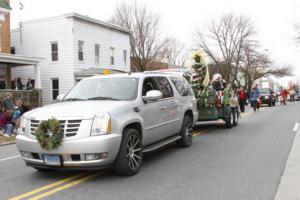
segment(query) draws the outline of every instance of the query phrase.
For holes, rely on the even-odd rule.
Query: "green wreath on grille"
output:
[[[42,121],[38,127],[36,131],[36,138],[38,142],[43,149],[49,150],[58,148],[61,144],[64,136],[63,131],[60,127],[60,122],[56,119],[53,118],[46,121]]]

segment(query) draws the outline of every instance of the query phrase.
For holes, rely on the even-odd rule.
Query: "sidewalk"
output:
[[[15,137],[6,137],[2,135],[0,135],[0,146],[9,144],[14,143],[15,143]]]
[[[300,200],[300,129],[298,129],[290,152],[286,163],[285,169],[281,178],[281,179],[276,195],[274,199],[277,200]]]

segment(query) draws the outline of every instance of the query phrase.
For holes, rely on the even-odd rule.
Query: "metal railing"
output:
[[[2,101],[4,100],[7,93],[12,93],[13,97],[14,100],[19,99],[21,99],[22,100],[24,105],[31,107],[29,108],[34,108],[42,106],[42,90],[40,89],[34,89],[32,90],[0,90],[0,100]]]

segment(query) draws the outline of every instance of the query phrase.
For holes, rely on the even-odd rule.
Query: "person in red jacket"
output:
[[[287,105],[286,104],[286,100],[288,93],[286,89],[284,88],[282,88],[281,91],[281,104]]]
[[[245,113],[245,108],[246,100],[247,96],[245,91],[243,87],[241,86],[238,92],[239,98],[240,111],[243,113],[244,111]]]

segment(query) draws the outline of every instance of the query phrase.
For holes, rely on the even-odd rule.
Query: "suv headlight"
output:
[[[91,136],[95,136],[100,135],[107,134],[111,133],[111,119],[109,113],[103,113],[95,115],[94,120],[93,118],[93,123],[91,131]]]
[[[22,115],[20,121],[20,125],[19,134],[20,134],[24,135],[25,134],[26,124],[26,118],[23,116]]]

